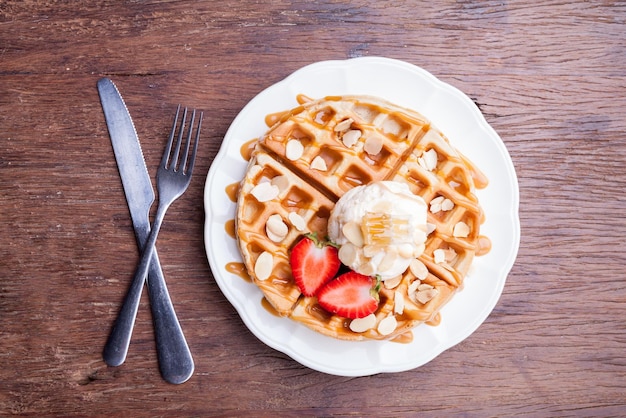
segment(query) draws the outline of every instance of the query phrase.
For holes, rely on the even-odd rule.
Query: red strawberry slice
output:
[[[335,277],[341,265],[338,255],[338,251],[336,247],[325,241],[320,241],[315,234],[307,234],[292,249],[290,257],[290,262],[294,279],[301,292],[306,296],[314,296],[322,286]]]
[[[340,276],[326,284],[319,292],[317,296],[320,306],[330,312],[346,318],[354,319],[358,318],[362,318],[372,313],[377,309],[379,302],[378,292],[380,288],[380,280],[351,271]]]

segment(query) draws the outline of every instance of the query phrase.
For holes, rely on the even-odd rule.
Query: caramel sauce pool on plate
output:
[[[228,272],[236,275],[248,282],[252,282],[252,280],[249,275],[245,266],[242,262],[230,262],[226,264],[225,268]]]
[[[248,141],[243,144],[240,148],[240,153],[244,160],[246,161],[250,161],[252,153],[254,150],[256,143],[259,140],[256,138],[253,139]]]

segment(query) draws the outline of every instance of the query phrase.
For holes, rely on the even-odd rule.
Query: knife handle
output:
[[[190,378],[194,370],[194,364],[193,359],[175,312],[165,282],[164,277],[157,254],[155,249],[149,265],[147,281],[157,346],[157,352],[161,374],[166,381],[175,384],[183,383]],[[103,358],[109,366],[119,366],[125,361],[129,346],[141,296],[144,280],[133,280],[103,351]]]
[[[194,369],[193,359],[175,312],[168,292],[157,254],[155,250],[150,263],[147,281],[156,339],[158,360],[161,374],[166,381],[175,384],[181,384],[188,380],[193,373]]]

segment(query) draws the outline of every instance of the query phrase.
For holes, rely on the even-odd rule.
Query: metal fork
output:
[[[187,113],[187,108],[184,109],[181,124],[174,151],[172,156],[172,148],[176,131],[176,126],[180,111],[180,104],[177,109],[176,118],[157,173],[157,186],[159,201],[154,221],[133,280],[144,280],[148,270],[149,263],[153,254],[156,240],[166,212],[170,205],[185,192],[190,183],[198,146],[198,142],[203,116],[201,111],[199,119],[192,151],[190,156],[192,132],[197,111],[193,110],[185,144],[184,151],[181,155],[181,149]]]
[[[152,228],[143,248],[143,252],[131,284],[131,288],[124,301],[122,308],[105,346],[104,355],[107,364],[119,365],[124,361],[128,348],[133,327],[137,313],[142,288],[154,253],[156,240],[166,212],[170,205],[185,192],[190,183],[196,156],[203,114],[200,114],[192,149],[191,140],[196,113],[193,109],[182,155],[183,138],[188,110],[184,108],[178,135],[176,135],[180,111],[179,104],[172,128],[157,174],[157,186],[159,202]],[[193,360],[181,332],[181,336],[173,341],[157,341],[161,370],[166,380],[172,383],[182,383],[190,377],[194,370]],[[164,319],[158,322],[167,327],[177,325],[177,319]],[[175,315],[172,310],[165,310],[161,315]],[[172,156],[172,148],[176,137],[176,143]],[[153,296],[169,297],[165,294]]]

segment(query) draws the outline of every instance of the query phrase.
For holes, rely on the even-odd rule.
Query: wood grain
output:
[[[379,416],[450,415],[617,416],[626,414],[626,340],[624,266],[626,164],[626,4],[622,2],[508,1],[377,2],[303,1],[74,1],[4,0],[0,5],[0,238],[0,414],[82,416],[131,413],[135,416],[299,416],[366,415]],[[420,66],[469,95],[503,139],[515,165],[520,187],[521,248],[499,303],[484,324],[472,336],[417,370],[356,378],[337,377],[315,372],[262,344],[249,332],[217,287],[206,259],[203,241],[203,180],[233,118],[254,95],[302,66],[320,60],[358,57],[387,56]],[[196,372],[190,381],[177,387],[164,382],[159,375],[147,295],[143,296],[127,363],[117,368],[106,367],[100,354],[138,258],[128,213],[95,86],[101,76],[114,78],[123,93],[140,137],[148,167],[153,177],[176,103],[181,102],[207,111],[199,162],[190,189],[171,208],[157,244],[171,295],[196,361]]]

